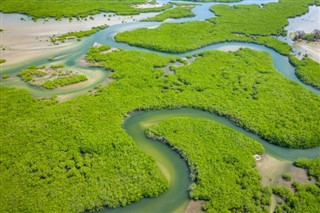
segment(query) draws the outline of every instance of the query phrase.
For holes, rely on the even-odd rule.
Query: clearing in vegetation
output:
[[[87,80],[87,76],[86,75],[78,74],[74,71],[62,69],[65,67],[63,63],[58,65],[52,65],[51,67],[41,66],[37,67],[39,66],[32,65],[18,73],[17,76],[21,77],[23,81],[30,83],[32,85],[42,87],[48,89],[54,89],[58,87],[61,87],[82,82]]]

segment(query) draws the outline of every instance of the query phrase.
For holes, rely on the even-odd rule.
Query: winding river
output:
[[[169,189],[163,194],[156,198],[146,198],[138,202],[122,208],[110,209],[105,209],[99,212],[128,212],[132,213],[137,212],[162,212],[183,212],[189,200],[187,189],[190,184],[187,165],[178,154],[173,151],[167,146],[161,143],[146,138],[144,131],[145,127],[165,119],[180,116],[184,116],[210,119],[218,122],[243,134],[256,140],[264,145],[266,153],[280,159],[292,161],[300,157],[313,158],[320,156],[320,147],[308,150],[290,149],[280,147],[272,145],[253,134],[248,132],[237,126],[225,118],[204,111],[192,109],[178,109],[174,110],[158,110],[146,112],[135,112],[124,122],[123,127],[141,149],[151,156],[154,157],[160,169],[169,181],[170,185]],[[76,47],[61,53],[55,56],[54,62],[65,63],[68,67],[87,70],[89,72],[101,73],[99,79],[91,84],[80,88],[72,88],[65,90],[58,90],[52,91],[31,86],[16,78],[6,81],[1,82],[1,85],[8,85],[27,89],[36,97],[50,96],[54,94],[62,95],[65,94],[80,94],[85,93],[96,86],[104,82],[108,77],[108,72],[98,68],[90,68],[76,63],[84,56],[86,52],[95,42],[108,45],[112,47],[130,50],[137,50],[145,52],[155,52],[153,51],[127,45],[123,43],[118,43],[114,40],[114,36],[120,32],[141,28],[158,26],[162,23],[152,22],[135,22],[116,25],[112,26],[89,37],[78,43]],[[215,44],[182,54],[176,54],[176,56],[183,57],[199,53],[208,50],[225,50],[223,51],[235,50],[241,47],[246,47],[261,51],[267,51],[272,57],[275,68],[285,76],[319,95],[320,91],[301,82],[295,75],[295,69],[289,62],[288,58],[265,46],[250,43],[234,42]],[[205,3],[195,7],[193,10],[196,15],[195,17],[176,20],[171,20],[168,22],[182,22],[196,20],[203,20],[215,15],[208,10],[215,3]],[[46,57],[41,57],[36,60],[23,64],[5,68],[2,73],[15,74],[28,65],[33,64],[41,64],[52,63]],[[275,1],[257,1],[245,1],[241,3],[256,3],[260,4]],[[169,54],[156,52],[163,55]]]

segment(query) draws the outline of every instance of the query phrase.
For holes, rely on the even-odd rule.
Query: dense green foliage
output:
[[[295,66],[296,66],[296,74],[299,79],[305,83],[315,87],[316,88],[320,89],[320,64],[307,57],[305,57],[301,60],[299,60],[293,56],[291,54],[290,58],[290,62]]]
[[[122,116],[114,114],[118,110],[109,108],[112,103],[99,100],[89,101],[95,97],[80,98],[74,103],[57,105],[53,102],[41,101],[33,98],[25,91],[1,87],[1,113],[0,120],[2,125],[0,145],[1,160],[0,169],[1,173],[0,180],[1,195],[0,200],[1,212],[83,212],[87,209],[96,209],[107,205],[111,207],[115,207],[128,204],[139,200],[143,197],[151,197],[156,196],[167,188],[166,180],[160,174],[153,160],[140,151],[121,128]],[[104,103],[99,105],[100,111],[95,111],[96,107],[91,106],[97,103]]]
[[[47,89],[54,89],[58,87],[70,85],[77,83],[82,82],[87,80],[87,76],[85,75],[72,75],[74,76],[62,77],[56,79],[50,80],[45,81],[41,86]]]
[[[7,79],[11,77],[7,74],[3,74],[5,75],[2,75],[2,79]]]
[[[316,184],[302,184],[295,181],[292,185],[294,188],[294,192],[291,192],[287,189],[283,187],[274,187],[273,192],[274,193],[281,197],[284,202],[276,207],[275,213],[279,213],[284,212],[304,213],[306,212],[315,213],[319,212],[320,200],[320,158],[310,160],[302,159],[295,162],[295,165],[304,168],[308,170],[308,176],[316,178],[317,182]]]
[[[232,7],[225,5],[215,5],[210,8],[217,16],[209,20],[221,27],[223,27],[223,30],[234,33],[241,33],[255,35],[286,35],[286,33],[283,29],[288,23],[287,19],[290,17],[294,17],[306,13],[308,10],[308,5],[316,2],[313,0],[301,0],[297,1],[287,0],[282,0],[277,3],[271,3],[267,4],[262,7],[258,5],[236,5]]]
[[[120,33],[115,36],[115,39],[120,42],[125,42],[131,45],[138,46],[163,52],[178,53],[182,53],[202,47],[210,44],[231,41],[251,42],[265,45],[276,50],[282,54],[288,55],[292,48],[287,44],[278,40],[277,38],[234,34],[218,30],[214,24],[208,22],[198,21],[193,22],[179,23],[165,23],[154,29],[143,28],[131,31]]]
[[[319,97],[296,83],[286,79],[273,68],[271,59],[268,54],[247,49],[231,52],[210,51],[201,55],[191,64],[176,68],[175,74],[165,74],[162,68],[178,59],[174,57],[166,57],[155,54],[120,50],[106,54],[104,50],[110,47],[91,48],[88,58],[92,63],[97,63],[111,71],[113,80],[105,87],[95,94],[77,97],[67,102],[57,104],[52,100],[41,101],[33,98],[23,90],[1,87],[0,110],[0,123],[1,127],[0,142],[1,163],[0,168],[0,205],[2,211],[25,212],[79,212],[104,206],[115,207],[137,201],[144,197],[155,197],[166,189],[167,183],[152,159],[141,152],[132,140],[121,127],[128,112],[139,109],[151,109],[191,107],[205,110],[229,117],[232,121],[274,143],[284,146],[305,148],[319,146],[319,121],[320,101]]]
[[[309,4],[315,3],[315,0],[303,0],[297,1],[287,0],[283,0],[278,3],[270,3],[260,7],[257,5],[238,5],[234,6],[222,5],[214,5],[211,9],[216,15],[216,17],[209,19],[210,23],[201,21],[180,24],[174,23],[168,24],[164,24],[155,29],[138,29],[133,31],[120,33],[115,37],[117,41],[129,43],[131,45],[139,46],[160,51],[175,53],[180,53],[199,48],[214,43],[230,41],[237,41],[252,42],[265,45],[274,49],[283,54],[288,55],[291,50],[290,46],[270,36],[271,35],[283,35],[287,33],[282,29],[288,24],[287,19],[307,12]]]
[[[144,21],[163,21],[170,18],[175,19],[187,17],[192,17],[196,15],[192,12],[192,10],[194,7],[194,5],[189,5],[187,4],[183,5],[179,4],[178,6],[174,8],[161,13],[153,17],[143,20]]]
[[[4,59],[0,58],[0,64],[5,63],[7,61]]]
[[[299,167],[306,169],[307,169],[308,173],[309,176],[315,178],[318,183],[318,186],[320,186],[320,158],[315,159],[311,160],[305,159],[301,159],[297,160],[294,164]]]
[[[189,188],[191,198],[197,200],[207,200],[205,208],[206,212],[261,212],[264,206],[269,204],[269,200],[270,194],[263,192],[260,182],[260,177],[255,167],[255,160],[253,154],[262,153],[263,149],[262,145],[255,141],[242,135],[234,130],[224,127],[217,123],[206,119],[182,118],[177,118],[164,121],[158,125],[150,127],[147,131],[147,135],[152,138],[161,140],[166,142],[181,154],[188,162],[194,183]]]
[[[291,181],[292,179],[292,175],[289,173],[284,173],[282,176],[283,179],[287,181]]]
[[[116,0],[79,0],[75,1],[71,0],[57,0],[53,1],[31,0],[26,1],[24,0],[2,0],[0,6],[0,12],[11,13],[15,12],[27,14],[35,18],[40,18],[53,17],[57,18],[68,17],[87,17],[88,15],[92,15],[103,12],[114,12],[119,15],[132,15],[141,13],[146,12],[156,12],[165,10],[171,8],[173,4],[168,4],[161,7],[147,8],[136,8],[132,6],[139,4],[146,3],[146,0],[126,0],[122,1]]]
[[[68,39],[71,39],[78,38],[78,40],[83,37],[89,36],[95,33],[108,27],[109,26],[105,24],[105,25],[98,26],[96,27],[92,27],[91,30],[82,31],[72,32],[68,32],[68,33],[57,36],[52,36],[50,37],[50,41],[55,44],[57,44],[57,42],[64,42]]]
[[[33,85],[41,87],[48,89],[54,89],[58,87],[61,87],[82,82],[87,80],[87,76],[74,73],[72,72],[74,71],[67,71],[62,69],[66,66],[63,64],[57,64],[49,67],[49,68],[45,66],[37,66],[33,65],[28,67],[17,74],[17,76],[21,77],[23,81],[27,82]]]
[[[28,82],[33,80],[35,76],[36,77],[42,77],[46,75],[47,74],[43,71],[41,71],[39,70],[43,67],[38,67],[34,65],[30,66],[18,73],[17,76],[21,77],[24,80],[22,81]]]

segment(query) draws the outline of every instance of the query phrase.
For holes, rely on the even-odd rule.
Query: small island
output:
[[[59,64],[57,65],[53,65],[49,67],[43,66],[37,66],[33,65],[28,67],[17,74],[17,76],[21,77],[23,81],[30,83],[32,85],[42,87],[48,89],[54,89],[56,88],[74,84],[85,81],[87,80],[87,76],[82,74],[78,74],[78,72],[70,70],[66,70],[64,64]]]

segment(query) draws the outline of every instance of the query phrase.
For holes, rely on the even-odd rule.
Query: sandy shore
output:
[[[191,202],[190,200],[184,211],[184,213],[198,213],[202,212],[202,208],[205,204],[205,201],[200,200],[198,201],[191,200]]]
[[[291,38],[291,34],[297,31],[303,31],[306,33],[310,33],[314,31],[316,29],[320,29],[320,7],[318,6],[309,6],[309,10],[308,13],[304,14],[304,15],[293,18],[289,18],[288,20],[289,24],[285,28],[288,32],[287,36],[285,40],[291,45],[293,45],[294,54],[299,58],[302,58],[304,54],[306,54],[311,58],[316,61],[320,63],[320,43],[308,43],[304,41],[300,42],[293,42]]]
[[[1,27],[4,31],[0,33],[1,47],[1,58],[8,60],[3,66],[4,68],[11,65],[27,61],[31,59],[35,59],[40,56],[44,57],[45,56],[49,57],[67,49],[76,47],[77,42],[69,42],[57,46],[52,44],[49,40],[49,36],[63,34],[72,31],[88,30],[95,26],[106,24],[110,26],[127,22],[135,22],[153,16],[158,13],[147,13],[131,16],[117,16],[112,13],[103,13],[93,16],[94,19],[80,20],[73,19],[72,21],[65,19],[59,21],[52,19],[40,19],[36,22],[32,21],[30,17],[19,14],[6,14],[0,13]]]
[[[300,42],[295,42],[294,45],[295,46],[294,49],[297,53],[299,57],[302,57],[306,54],[311,58],[319,63],[320,63],[320,42],[314,42],[298,41]]]

